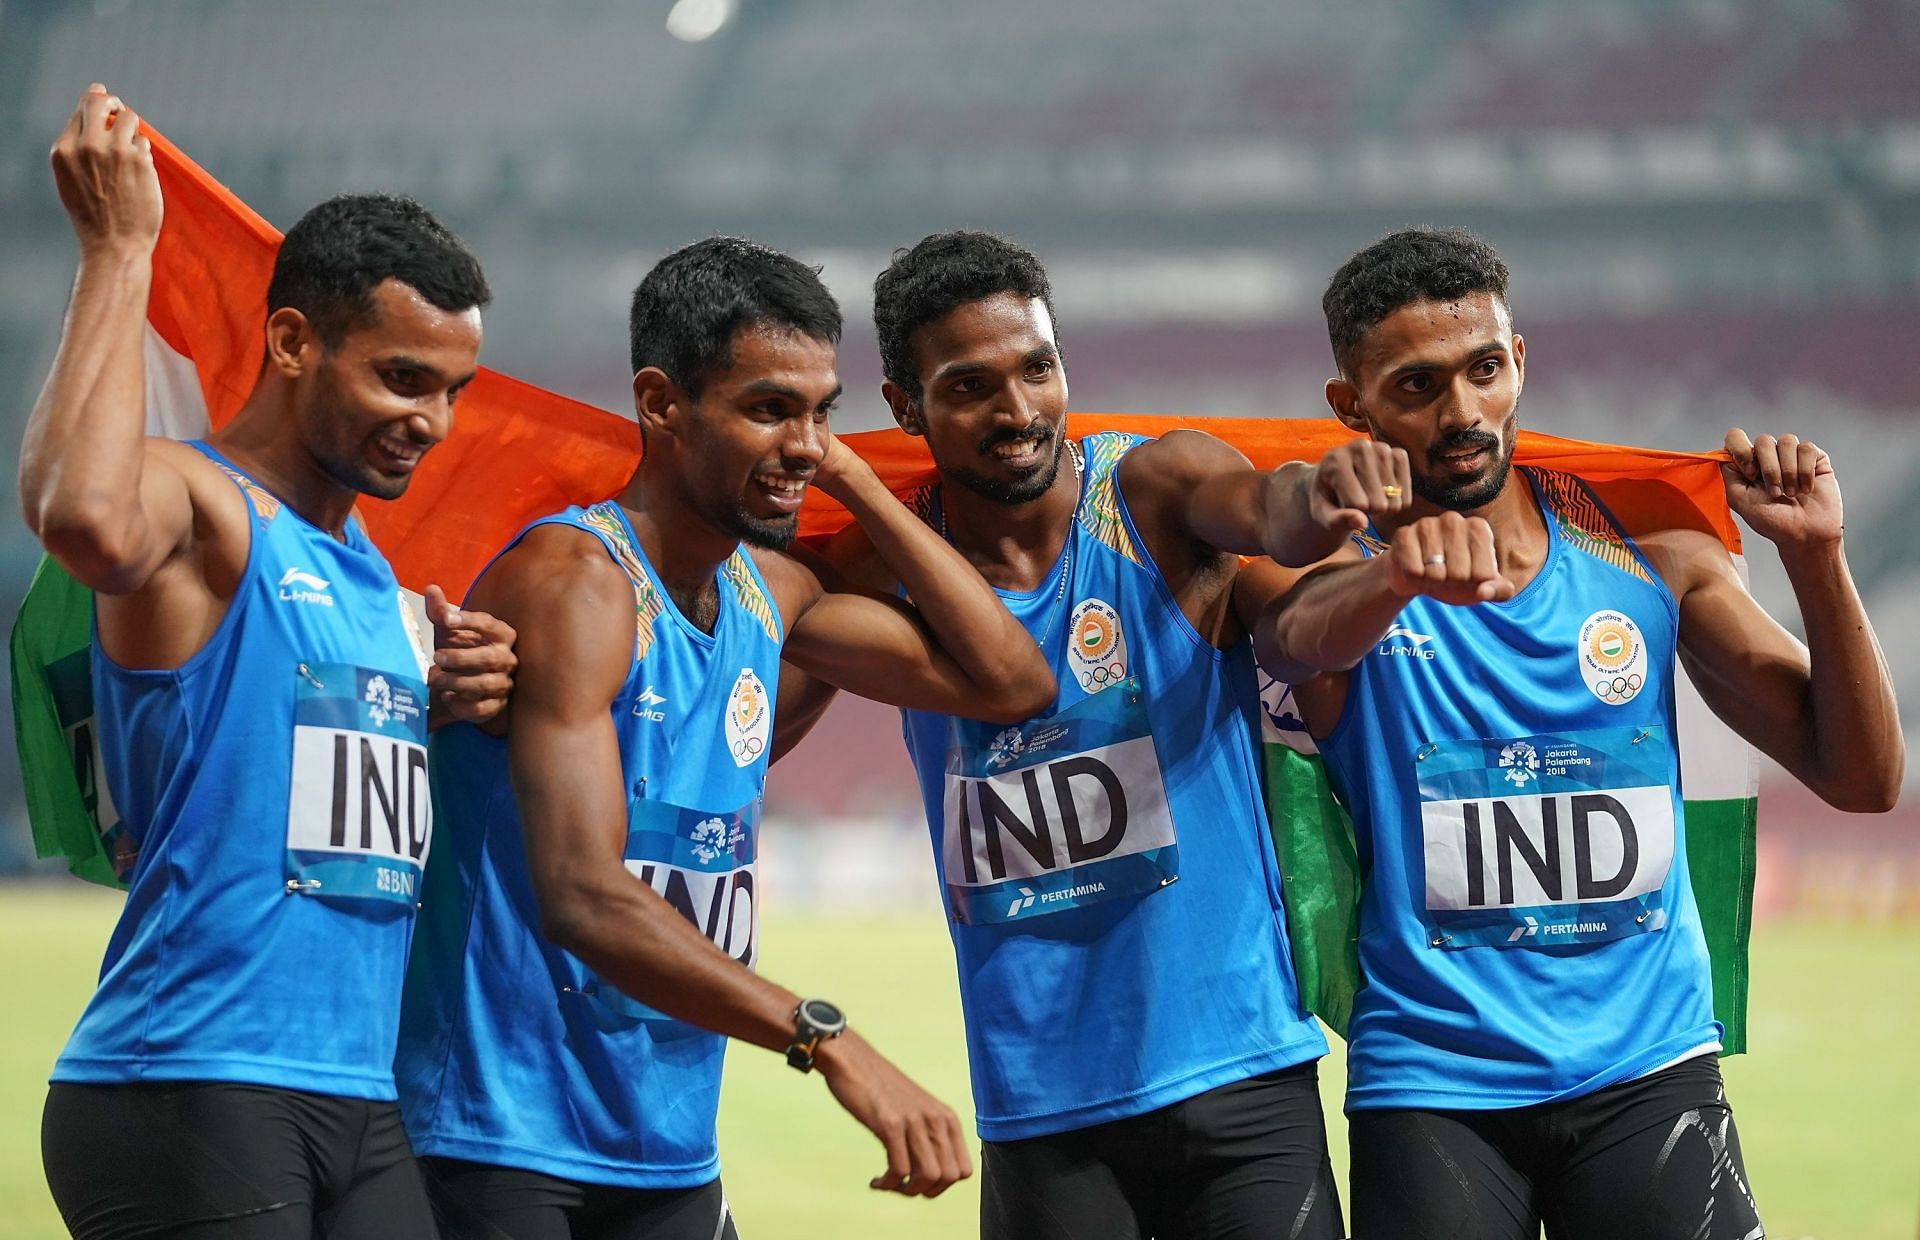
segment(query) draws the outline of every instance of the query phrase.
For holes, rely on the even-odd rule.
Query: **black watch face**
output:
[[[836,1032],[844,1026],[845,1020],[843,1013],[832,1003],[819,999],[807,999],[800,1004],[801,1014],[807,1023],[824,1033]]]

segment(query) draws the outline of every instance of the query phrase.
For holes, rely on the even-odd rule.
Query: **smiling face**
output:
[[[1517,409],[1524,378],[1525,340],[1512,332],[1511,316],[1503,298],[1491,293],[1475,293],[1450,301],[1420,300],[1401,306],[1365,332],[1356,351],[1354,372],[1327,382],[1327,399],[1343,424],[1408,452],[1416,495],[1437,507],[1466,512],[1485,506],[1502,493],[1509,475],[1518,424]]]
[[[342,487],[382,499],[400,498],[424,454],[451,431],[454,402],[475,373],[483,332],[478,308],[450,311],[435,307],[407,284],[388,278],[372,293],[373,313],[365,324],[347,332],[335,348],[327,348],[308,330],[306,345],[317,357],[299,390],[295,408],[302,446],[320,471]]]
[[[634,379],[644,419],[649,401],[642,385],[663,385],[665,426],[672,439],[660,446],[674,453],[687,503],[711,526],[756,546],[779,549],[791,542],[809,481],[823,458],[828,442],[830,412],[841,391],[834,344],[798,331],[759,323],[740,328],[730,342],[731,365],[706,377],[697,400],[688,398],[658,370],[644,370]],[[656,441],[649,433],[649,452]]]
[[[884,391],[897,419],[909,433],[922,434],[944,479],[958,483],[995,502],[1018,505],[1037,499],[1055,484],[1065,444],[1064,429],[1068,390],[1050,315],[1043,301],[1008,292],[968,302],[914,331],[912,340],[922,394],[916,400],[889,383]]]

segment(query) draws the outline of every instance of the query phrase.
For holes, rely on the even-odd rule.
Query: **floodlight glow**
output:
[[[735,0],[676,0],[666,19],[666,30],[675,38],[692,43],[704,41],[718,32],[732,18],[735,8]]]

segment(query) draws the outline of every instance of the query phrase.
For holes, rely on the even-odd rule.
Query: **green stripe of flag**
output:
[[[1282,875],[1288,929],[1303,1003],[1329,1027],[1345,1038],[1361,976],[1357,953],[1361,878],[1350,817],[1334,796],[1321,757],[1270,741],[1264,745],[1267,806],[1277,861]],[[1723,1054],[1744,1053],[1747,1039],[1748,956],[1753,896],[1757,799],[1747,798],[1684,801],[1687,862],[1711,960],[1714,1013],[1725,1028]]]

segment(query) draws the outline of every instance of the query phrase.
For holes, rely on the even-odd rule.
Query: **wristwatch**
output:
[[[846,1028],[846,1018],[835,1005],[822,999],[808,998],[800,1001],[793,1014],[795,1037],[786,1050],[787,1063],[798,1071],[810,1072],[814,1066],[815,1053],[823,1041],[839,1036]]]

